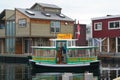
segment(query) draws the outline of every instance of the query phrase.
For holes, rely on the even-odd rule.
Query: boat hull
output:
[[[32,71],[36,73],[47,73],[45,72],[52,73],[50,72],[54,73],[58,73],[56,72],[63,73],[67,72],[74,73],[82,73],[87,72],[85,71],[91,72],[95,75],[93,76],[99,76],[100,74],[100,62],[98,61],[94,62],[90,62],[92,63],[84,65],[76,64],[78,65],[72,64],[68,65],[70,64],[40,64],[33,62],[31,62],[32,66],[31,64],[32,68]]]

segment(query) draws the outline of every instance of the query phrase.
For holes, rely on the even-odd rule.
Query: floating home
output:
[[[112,54],[116,55],[114,54],[119,54],[120,50],[120,33],[119,35],[120,31],[120,15],[108,15],[104,17],[100,17],[92,18],[92,32],[93,30],[92,34],[94,39],[93,41],[94,45],[97,45],[99,47],[97,51],[101,53],[102,53],[106,54],[105,53]]]
[[[42,46],[47,45],[51,45],[51,43],[49,41],[50,38],[52,38],[56,37],[56,34],[61,33],[69,33],[73,34],[74,33],[73,29],[74,24],[74,20],[70,18],[62,13],[62,8],[58,7],[57,5],[51,4],[39,3],[35,3],[32,7],[28,8],[16,8],[13,10],[4,9],[0,14],[0,53],[2,54],[6,53],[7,54],[31,54],[31,45]]]

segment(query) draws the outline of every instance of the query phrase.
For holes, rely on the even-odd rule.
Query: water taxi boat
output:
[[[96,47],[94,46],[76,46],[76,43],[77,39],[72,39],[71,34],[62,34],[62,36],[60,35],[58,35],[56,39],[50,39],[51,45],[52,46],[32,46],[34,57],[33,55],[31,60],[30,58],[30,62],[31,62],[33,67],[37,70],[39,69],[40,72],[73,72],[82,73],[86,71],[92,72],[99,73],[99,60],[97,60],[97,56],[95,55],[95,51],[94,51]]]

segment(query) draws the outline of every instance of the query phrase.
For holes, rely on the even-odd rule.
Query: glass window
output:
[[[120,27],[120,21],[110,21],[108,25],[109,25],[109,29],[119,29]]]
[[[15,21],[7,21],[6,30],[6,36],[14,36],[15,34]]]
[[[109,28],[114,28],[114,23],[111,22]]]
[[[4,29],[5,28],[5,24],[0,24],[0,29]]]
[[[26,19],[19,19],[18,23],[19,27],[26,27],[27,24]]]
[[[98,23],[94,23],[94,30],[102,30],[102,22],[96,22]]]
[[[6,38],[6,47],[5,45],[6,49],[6,53],[14,53],[15,51],[15,38]]]
[[[120,38],[118,38],[118,52],[120,52]]]
[[[60,32],[60,22],[58,21],[51,21],[51,26],[50,24],[51,30],[51,32]]]
[[[24,40],[24,44],[25,48],[24,46],[24,51],[25,53],[29,53],[29,40]]]
[[[110,48],[110,52],[116,52],[116,42],[115,38],[110,38],[110,43],[109,41]]]
[[[103,42],[102,40],[102,52],[107,52],[108,48],[108,45],[107,40],[106,38]]]

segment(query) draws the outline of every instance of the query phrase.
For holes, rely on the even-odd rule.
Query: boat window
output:
[[[72,46],[71,41],[68,41],[68,47]]]

